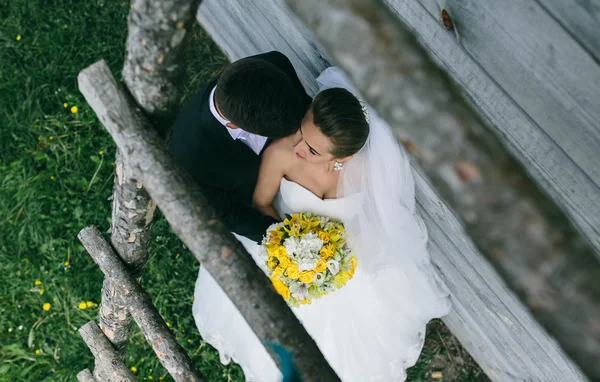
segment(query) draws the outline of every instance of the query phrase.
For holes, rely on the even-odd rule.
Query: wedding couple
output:
[[[406,369],[416,362],[424,341],[426,323],[433,318],[444,316],[450,309],[448,293],[431,265],[426,247],[427,233],[422,221],[415,211],[414,183],[408,157],[397,144],[387,124],[357,98],[358,94],[338,67],[327,68],[317,79],[320,89],[314,100],[307,95],[290,61],[280,52],[271,52],[240,60],[230,65],[191,99],[182,110],[174,128],[170,148],[175,158],[192,176],[226,225],[244,245],[259,267],[265,270],[264,260],[259,255],[260,243],[268,227],[291,213],[309,212],[343,221],[358,263],[354,276],[344,287],[306,305],[292,309],[317,344],[329,363],[343,381],[403,381],[406,377]],[[202,337],[219,351],[223,364],[232,359],[243,367],[247,381],[281,381],[281,373],[255,334],[221,288],[202,266],[196,284],[193,314]]]

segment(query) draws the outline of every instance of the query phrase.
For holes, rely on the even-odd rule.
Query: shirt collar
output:
[[[230,135],[234,140],[239,139],[246,139],[248,135],[246,131],[240,128],[232,129],[226,125],[231,122],[221,116],[218,111],[215,104],[214,97],[216,89],[216,85],[212,90],[209,97],[209,107],[211,112],[217,121],[223,125],[228,131]]]

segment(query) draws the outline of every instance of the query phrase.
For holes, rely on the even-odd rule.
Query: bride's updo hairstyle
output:
[[[320,131],[331,140],[333,146],[330,150],[330,154],[335,158],[345,158],[356,154],[365,144],[369,134],[369,124],[366,119],[361,103],[352,93],[345,89],[341,88],[330,88],[319,93],[315,98],[310,106],[313,116],[313,121]]]

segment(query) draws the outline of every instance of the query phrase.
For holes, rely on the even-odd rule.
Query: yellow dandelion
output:
[[[145,361],[144,357],[143,359],[142,357],[140,360],[140,363],[144,363]]]
[[[43,310],[45,311],[49,311],[51,308],[51,304],[49,303],[44,303],[42,307]]]
[[[192,342],[191,339],[188,339],[187,342],[190,343]]]
[[[78,111],[78,107],[76,106],[72,106],[70,110],[72,112],[70,113],[76,114]]]
[[[44,289],[40,289],[39,294],[39,295],[43,295],[45,291]]]
[[[78,308],[82,310],[86,309],[87,307],[86,303],[84,302],[86,301],[83,301],[79,303]]]
[[[66,108],[68,107],[68,103],[63,103],[63,107]]]
[[[163,375],[159,377],[160,382],[161,381],[165,379],[165,375]]]
[[[53,140],[55,138],[53,136],[49,136],[49,140]]]
[[[52,174],[50,177],[50,180],[54,180],[55,178]]]
[[[149,377],[148,375],[148,380],[153,380],[153,376],[151,374]]]
[[[34,281],[34,285],[38,286],[42,284],[41,280],[38,279]]]
[[[64,262],[64,266],[67,267],[71,264],[70,263],[68,260]]]
[[[87,301],[86,303],[86,307],[89,308],[93,307],[94,303],[91,301]]]
[[[42,352],[38,349],[36,349],[35,352],[36,355],[38,355]]]
[[[136,366],[132,366],[130,370],[135,373],[137,372],[137,367]]]
[[[21,35],[17,35],[15,39],[17,40],[15,41],[20,41],[21,39]]]
[[[101,157],[104,153],[102,150],[100,151],[98,151],[98,155],[101,155]]]
[[[171,326],[170,322],[166,322],[167,327],[170,327]]]

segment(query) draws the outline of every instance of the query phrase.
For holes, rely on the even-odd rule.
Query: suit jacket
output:
[[[170,151],[179,164],[186,169],[200,187],[212,206],[231,231],[259,242],[268,227],[276,221],[272,218],[264,215],[251,207],[252,197],[256,184],[260,162],[260,157],[242,141],[233,139],[227,130],[212,114],[209,107],[209,96],[219,77],[217,76],[195,94],[182,108],[173,128],[170,144]],[[280,52],[274,51],[252,57],[270,62],[283,71],[289,78],[297,89],[307,110],[312,100],[305,91],[289,59]]]

